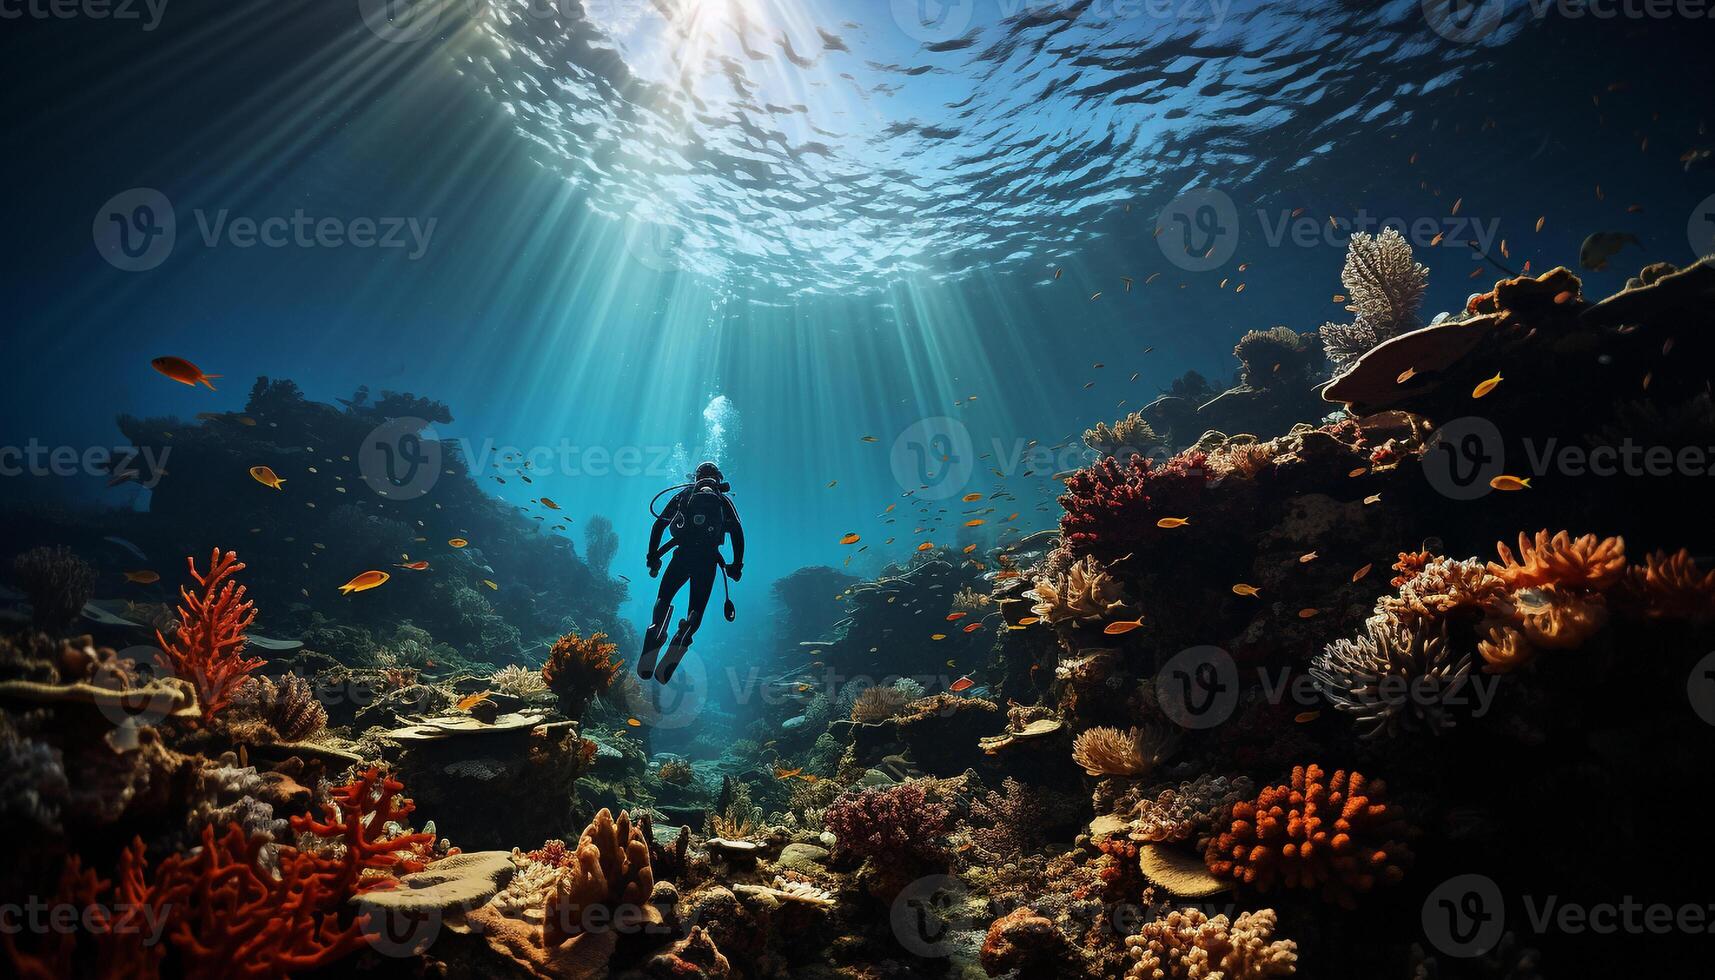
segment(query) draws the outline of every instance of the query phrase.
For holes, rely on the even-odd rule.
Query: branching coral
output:
[[[228,579],[245,568],[233,552],[222,553],[217,547],[213,552],[207,576],[198,572],[193,558],[186,558],[190,573],[202,590],[196,594],[181,585],[177,627],[172,640],[156,632],[163,653],[157,655],[163,667],[195,684],[204,719],[208,721],[225,708],[247,676],[266,661],[242,656],[249,640],[245,632],[256,617],[253,603],[245,598],[246,588]]]
[[[1176,730],[1164,726],[1131,727],[1127,732],[1109,727],[1093,727],[1078,734],[1074,741],[1072,753],[1074,761],[1084,768],[1089,775],[1138,776],[1147,774],[1173,753],[1178,741]]]
[[[1433,629],[1442,620],[1462,609],[1478,615],[1501,600],[1507,584],[1477,560],[1457,561],[1447,558],[1434,558],[1427,561],[1420,570],[1402,583],[1397,596],[1383,596],[1378,602],[1370,622],[1419,629]]]
[[[1519,589],[1545,585],[1566,589],[1602,590],[1618,582],[1626,568],[1624,538],[1602,538],[1590,533],[1574,539],[1564,530],[1551,536],[1547,530],[1540,530],[1533,539],[1521,531],[1519,538],[1519,549],[1516,555],[1504,542],[1496,544],[1501,562],[1489,564],[1489,571],[1504,580],[1510,588]]]
[[[1210,477],[1206,453],[1187,451],[1157,467],[1152,460],[1134,455],[1125,463],[1108,457],[1068,477],[1059,502],[1065,512],[1061,520],[1063,545],[1073,557],[1091,554],[1108,561],[1124,556],[1161,533],[1155,521],[1162,516],[1182,516],[1195,512]]]
[[[608,809],[601,809],[582,834],[571,863],[567,865],[546,902],[543,935],[544,945],[550,950],[592,929],[619,924],[642,914],[655,882],[647,843],[624,810],[616,821]]]
[[[1255,800],[1236,803],[1229,827],[1210,842],[1204,860],[1213,873],[1263,892],[1279,887],[1318,890],[1325,900],[1354,908],[1356,895],[1401,879],[1413,856],[1403,840],[1410,831],[1400,807],[1383,801],[1386,786],[1381,780],[1370,782],[1356,772],[1337,771],[1330,777],[1317,765],[1295,767],[1289,783],[1265,788]]]
[[[1048,623],[1072,622],[1085,625],[1103,622],[1124,616],[1124,593],[1120,581],[1106,572],[1093,556],[1086,555],[1061,573],[1036,580],[1030,593],[1037,601],[1031,612]]]
[[[340,891],[351,892],[390,884],[389,874],[421,871],[436,840],[432,833],[401,832],[401,828],[415,807],[409,799],[400,797],[404,785],[372,767],[351,782],[330,789],[331,802],[323,804],[321,820],[309,815],[291,818],[293,829],[337,846],[339,871],[335,882]]]
[[[1457,723],[1449,706],[1463,701],[1473,661],[1469,652],[1460,658],[1454,654],[1443,631],[1430,632],[1401,625],[1372,621],[1363,637],[1334,640],[1313,660],[1309,673],[1321,691],[1339,711],[1354,715],[1365,739],[1420,727],[1436,733]]]
[[[513,664],[500,668],[491,675],[490,682],[497,691],[513,697],[525,698],[548,689],[541,672]]]
[[[1146,799],[1137,804],[1130,836],[1133,840],[1155,843],[1195,840],[1207,833],[1219,822],[1224,825],[1233,806],[1254,794],[1254,787],[1250,779],[1242,776],[1231,778],[1206,773],[1175,788],[1165,789],[1152,800]]]
[[[1146,454],[1163,444],[1163,440],[1139,412],[1135,412],[1117,421],[1111,426],[1101,421],[1093,428],[1085,431],[1082,438],[1086,446],[1103,457],[1128,458],[1133,454]]]
[[[1395,228],[1385,228],[1376,237],[1357,231],[1350,236],[1346,261],[1340,278],[1349,296],[1348,310],[1355,315],[1352,324],[1327,323],[1319,329],[1328,359],[1340,365],[1363,354],[1378,343],[1417,327],[1417,314],[1427,286],[1428,269],[1414,260],[1409,244]]]
[[[1289,940],[1274,940],[1278,917],[1272,908],[1241,914],[1234,921],[1221,914],[1211,919],[1196,908],[1170,911],[1163,917],[1143,925],[1137,934],[1126,939],[1127,957],[1133,962],[1126,974],[1127,980],[1256,980],[1293,975],[1296,968],[1296,944]]]
[[[929,801],[921,788],[912,782],[892,786],[871,788],[840,796],[824,811],[824,825],[836,836],[836,849],[851,855],[883,861],[909,860],[935,862],[945,861],[946,853],[941,838],[948,828],[951,812],[946,806]]]
[[[309,682],[301,675],[287,674],[277,682],[266,677],[254,676],[247,678],[234,695],[230,712],[233,716],[261,722],[281,740],[293,743],[306,740],[321,732],[327,723],[327,712],[316,696]]]
[[[1232,352],[1241,362],[1241,381],[1252,388],[1265,388],[1282,381],[1296,381],[1302,378],[1320,345],[1314,333],[1300,334],[1286,326],[1277,326],[1264,330],[1252,330],[1243,335]]]
[[[89,565],[65,547],[38,547],[18,555],[12,563],[13,579],[30,602],[33,622],[38,628],[51,632],[64,630],[75,622],[94,592],[95,572]]]
[[[618,649],[617,645],[607,641],[606,633],[596,632],[586,638],[573,631],[560,637],[552,647],[541,673],[544,683],[559,696],[563,712],[578,719],[594,697],[607,691],[623,666],[614,656]]]

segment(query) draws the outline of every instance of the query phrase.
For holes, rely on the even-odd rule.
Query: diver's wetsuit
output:
[[[638,667],[640,676],[668,682],[700,626],[716,576],[723,561],[718,549],[726,537],[731,536],[734,558],[727,571],[735,581],[742,573],[745,546],[743,532],[735,509],[725,494],[716,494],[721,517],[719,529],[707,530],[685,519],[688,513],[697,509],[690,495],[701,492],[715,493],[699,484],[676,495],[666,506],[652,528],[649,552],[653,571],[660,552],[663,532],[673,526],[673,554],[662,578]],[[674,596],[688,582],[690,586],[688,609],[659,664],[656,656],[665,639]]]

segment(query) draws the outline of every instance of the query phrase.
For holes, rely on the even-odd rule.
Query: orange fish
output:
[[[634,717],[626,719],[626,724],[630,727],[636,728],[642,725],[641,721]]]
[[[1185,526],[1189,524],[1189,518],[1164,517],[1158,520],[1156,524],[1158,528],[1167,529],[1177,528]]]
[[[964,627],[963,632],[969,633],[982,629],[982,622],[972,622]]]
[[[539,499],[542,505],[552,510],[559,510],[560,508],[558,504],[549,498],[543,497]]]
[[[1361,580],[1368,575],[1372,568],[1373,563],[1363,566],[1352,574],[1351,581],[1354,583]]]
[[[1306,607],[1298,611],[1298,617],[1302,619],[1307,619],[1312,618],[1319,614],[1320,610],[1310,607]]]
[[[974,527],[981,526],[987,522],[983,519],[979,518],[977,519],[973,519],[965,522],[965,527]]]
[[[1503,379],[1502,374],[1498,373],[1496,375],[1479,383],[1472,391],[1472,398],[1476,399],[1484,397],[1495,389]]]
[[[1298,561],[1302,564],[1306,564],[1317,559],[1319,556],[1316,551],[1310,551],[1299,557]]]
[[[341,595],[370,590],[383,584],[390,579],[389,573],[373,570],[361,573],[339,588]]]
[[[861,539],[859,534],[854,532],[845,534],[840,540],[840,545],[849,545],[857,543]]]
[[[1233,585],[1230,590],[1236,595],[1252,597],[1258,597],[1261,591],[1253,585],[1241,582]]]
[[[467,546],[469,543],[466,539],[455,537],[448,540],[448,545],[456,549],[461,549]]]
[[[934,546],[932,542],[926,541],[917,546],[916,551],[921,552],[931,550]]]
[[[949,691],[953,693],[960,693],[975,686],[975,682],[967,675],[961,677],[953,682],[949,687]]]
[[[1403,384],[1415,377],[1416,373],[1415,368],[1407,368],[1396,377],[1396,384]]]
[[[1556,305],[1563,305],[1573,299],[1575,295],[1573,291],[1567,290],[1559,293],[1554,296],[1553,301]]]
[[[1367,467],[1358,467],[1348,472],[1348,478],[1356,478],[1366,475],[1368,471]]]
[[[1294,719],[1296,723],[1303,724],[1315,721],[1322,713],[1318,710],[1309,710],[1296,715]]]
[[[223,377],[218,374],[206,374],[189,361],[177,357],[163,356],[152,359],[151,365],[156,371],[177,382],[193,387],[200,383],[207,386],[211,390],[216,390],[209,379]]]
[[[396,567],[416,571],[420,571],[427,570],[430,566],[428,561],[424,560],[419,560],[405,563],[396,563]]]
[[[1516,491],[1530,488],[1530,478],[1522,478],[1503,474],[1492,478],[1489,482],[1490,488],[1500,491]]]
[[[1027,627],[1040,622],[1040,617],[1034,616],[1028,616],[1020,619],[1018,625],[1022,627]]]
[[[962,552],[964,554],[970,554],[976,550],[978,546],[976,544],[966,545]]]
[[[1103,630],[1105,635],[1123,635],[1142,626],[1142,621],[1140,617],[1130,621],[1119,621],[1108,623]]]
[[[1370,505],[1381,502],[1381,493],[1376,493],[1364,498],[1363,503],[1366,505]]]
[[[955,621],[964,617],[968,614],[962,611],[957,612],[952,612],[946,616],[946,621]]]
[[[249,472],[253,479],[264,485],[277,490],[282,490],[285,480],[277,476],[271,468],[264,465],[250,467]]]
[[[485,691],[464,696],[455,703],[455,709],[463,711],[467,711],[477,704],[489,699],[493,692],[489,691]]]
[[[154,584],[160,580],[160,575],[152,570],[125,571],[124,576],[127,581],[139,584]]]
[[[961,499],[964,502],[974,502],[982,499],[983,494],[979,492],[972,492],[964,495]]]

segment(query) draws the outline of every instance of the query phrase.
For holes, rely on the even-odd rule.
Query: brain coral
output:
[[[1413,856],[1403,841],[1410,831],[1400,807],[1382,800],[1386,785],[1381,780],[1370,782],[1357,772],[1335,771],[1330,778],[1319,765],[1295,766],[1289,783],[1265,788],[1255,800],[1235,804],[1230,826],[1211,841],[1204,858],[1211,872],[1263,892],[1275,887],[1317,889],[1324,899],[1347,908],[1355,907],[1355,895],[1372,890],[1377,884],[1399,881]]]

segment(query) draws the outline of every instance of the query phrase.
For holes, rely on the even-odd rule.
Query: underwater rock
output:
[[[364,908],[402,916],[443,915],[462,915],[484,905],[511,882],[515,869],[509,853],[497,851],[461,853],[430,862],[422,870],[401,876],[394,887],[369,891],[353,897],[352,902]]]
[[[984,761],[979,741],[1004,726],[1004,717],[995,703],[977,698],[938,694],[911,703],[907,713],[895,719],[899,738],[907,747],[912,761],[924,772],[940,776],[954,776],[981,765]]]

